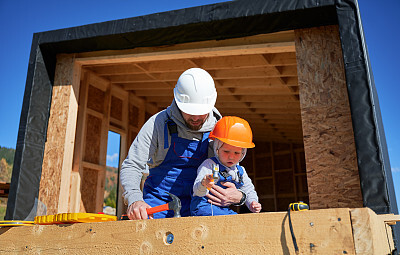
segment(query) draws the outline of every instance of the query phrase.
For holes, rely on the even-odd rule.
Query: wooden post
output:
[[[376,254],[392,254],[392,249],[394,249],[394,244],[392,239],[392,235],[391,228],[386,226],[384,219],[374,213],[371,209],[367,208],[357,208],[351,210],[351,218],[354,238],[355,244],[355,249],[357,254],[373,255]]]
[[[296,56],[298,64],[298,75],[300,94],[300,101],[305,154],[307,169],[307,178],[311,209],[343,207],[363,207],[362,198],[352,123],[344,70],[343,60],[339,35],[337,26],[326,26],[295,31]]]
[[[50,114],[47,132],[47,140],[45,146],[39,192],[39,199],[47,208],[47,214],[51,214],[68,211],[68,204],[70,184],[70,177],[71,173],[73,156],[75,135],[75,130],[77,118],[81,66],[76,63],[73,55],[58,55],[57,61]]]

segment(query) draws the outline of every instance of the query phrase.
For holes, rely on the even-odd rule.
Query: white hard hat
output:
[[[215,85],[213,79],[209,73],[204,70],[200,68],[191,68],[182,73],[178,80],[176,85],[174,89],[174,98],[179,109],[183,112],[187,114],[194,115],[203,115],[209,113],[213,108],[215,104],[217,96]]]

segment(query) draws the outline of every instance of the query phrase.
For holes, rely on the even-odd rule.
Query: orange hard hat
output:
[[[252,148],[256,146],[252,141],[253,135],[252,137],[252,132],[250,126],[247,121],[241,118],[233,116],[225,116],[219,120],[216,124],[214,128],[209,135],[210,139],[218,139],[221,141],[230,145],[242,148]]]

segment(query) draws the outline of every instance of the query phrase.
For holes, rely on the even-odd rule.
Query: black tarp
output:
[[[337,24],[339,28],[354,131],[356,148],[363,200],[363,204],[378,213],[398,213],[390,165],[379,105],[364,38],[357,0],[279,0],[242,0],[215,4],[160,13],[39,33],[34,34],[28,69],[27,79],[21,115],[12,180],[8,202],[6,218],[22,220],[32,216],[31,212],[35,212],[36,208],[51,99],[51,94],[56,62],[56,54],[111,50],[118,50],[210,40],[219,40],[287,30]],[[400,236],[400,227],[395,227],[396,237]]]

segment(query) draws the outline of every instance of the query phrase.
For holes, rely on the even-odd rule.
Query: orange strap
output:
[[[167,204],[169,203],[165,204],[154,207],[146,209],[147,213],[148,214],[152,214],[163,211],[168,210],[169,210],[169,204]]]

